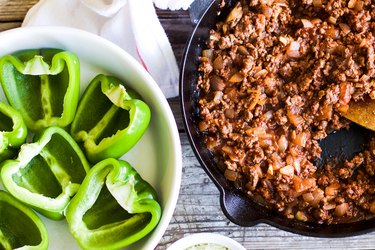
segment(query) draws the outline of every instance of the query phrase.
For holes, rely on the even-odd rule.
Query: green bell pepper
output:
[[[7,99],[10,104],[21,113],[28,128],[33,131],[37,131],[50,126],[55,126],[64,127],[70,124],[74,118],[79,99],[80,85],[80,65],[77,56],[73,53],[56,49],[36,49],[19,51],[11,55],[3,56],[0,60],[0,80]]]
[[[34,142],[22,145],[17,158],[13,160],[7,160],[2,163],[1,174],[1,179],[4,186],[12,195],[24,203],[32,207],[39,212],[47,217],[57,220],[64,218],[64,211],[71,199],[78,190],[80,185],[89,169],[89,165],[84,155],[79,146],[69,134],[68,132],[58,127],[49,127],[34,137]]]
[[[144,180],[128,162],[112,158],[108,158],[98,163],[92,167],[77,193],[73,198],[66,211],[66,217],[71,233],[83,249],[118,249],[133,243],[140,239],[149,233],[155,228],[159,221],[161,216],[161,209],[156,197],[156,193],[152,186]]]
[[[47,229],[42,220],[38,217],[36,213],[26,206],[4,191],[0,190],[0,249],[10,250],[11,249],[28,249],[43,250],[48,248],[48,234]]]
[[[27,128],[24,122],[20,113],[16,110],[4,102],[0,101],[0,162],[6,159],[10,158],[16,154],[16,148],[20,147],[26,140],[27,134]]]
[[[71,134],[78,143],[82,143],[88,160],[94,163],[107,158],[119,158],[133,147],[140,139],[146,130],[149,124],[151,116],[150,109],[147,104],[142,101],[137,93],[132,90],[126,88],[120,80],[112,76],[108,76],[100,74],[92,80],[83,95],[79,104],[76,115],[71,126]]]

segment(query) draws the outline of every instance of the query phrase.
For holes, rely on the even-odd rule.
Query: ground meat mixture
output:
[[[315,163],[323,151],[318,142],[333,131],[347,128],[352,124],[340,115],[347,110],[350,101],[359,101],[365,98],[375,99],[375,0],[240,0],[224,21],[217,23],[216,28],[210,31],[209,41],[200,58],[198,86],[200,92],[199,105],[201,120],[198,127],[204,135],[207,147],[213,152],[226,177],[252,198],[292,219],[329,224],[361,220],[375,216],[375,137],[370,139],[364,150],[342,164],[328,163],[319,168]]]

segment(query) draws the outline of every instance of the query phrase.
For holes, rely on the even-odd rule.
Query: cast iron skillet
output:
[[[187,43],[181,65],[180,86],[181,105],[185,128],[193,150],[197,158],[205,171],[215,184],[220,192],[220,201],[222,209],[227,218],[234,223],[241,226],[249,227],[259,223],[266,223],[284,230],[304,235],[320,237],[338,237],[351,236],[371,231],[375,228],[375,219],[368,220],[342,225],[323,225],[315,223],[308,223],[287,219],[281,215],[254,202],[240,191],[235,188],[232,183],[226,180],[214,161],[213,156],[206,148],[203,138],[197,127],[199,120],[199,110],[197,106],[198,90],[196,86],[197,77],[198,59],[208,37],[209,33],[209,29],[214,28],[214,24],[219,20],[223,20],[229,12],[230,8],[234,6],[237,0],[226,0],[227,4],[223,9],[219,9],[219,4],[222,0],[214,0],[203,15],[191,35],[190,39]],[[342,160],[350,157],[355,153],[362,150],[363,145],[366,141],[368,131],[358,126],[352,126],[351,130],[335,133],[320,143],[324,153],[321,162],[324,162],[325,158],[335,156]]]

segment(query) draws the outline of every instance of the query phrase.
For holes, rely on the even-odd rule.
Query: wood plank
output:
[[[21,22],[0,22],[0,31],[3,31],[19,27],[21,26]]]
[[[0,0],[0,22],[21,21],[22,21],[28,10],[39,1],[37,0],[11,0],[13,1],[7,0]]]
[[[177,62],[180,63],[184,51],[185,45],[193,29],[193,25],[190,19],[189,12],[187,11],[173,11],[163,10],[157,9],[157,13],[160,21],[168,37],[174,51],[176,58]]]

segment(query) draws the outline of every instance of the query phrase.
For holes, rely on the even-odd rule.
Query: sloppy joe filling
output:
[[[316,163],[322,152],[319,142],[332,132],[348,128],[352,124],[341,115],[348,110],[350,101],[360,101],[366,98],[375,99],[375,2],[371,0],[240,0],[225,19],[217,23],[215,28],[211,30],[207,46],[201,53],[199,69],[200,74],[197,84],[200,91],[199,101],[200,117],[199,129],[204,135],[206,145],[213,153],[226,178],[231,181],[251,198],[279,212],[288,218],[327,224],[348,222],[365,219],[375,215],[375,138],[369,130],[369,141],[364,150],[341,164],[331,161],[318,167]]]

